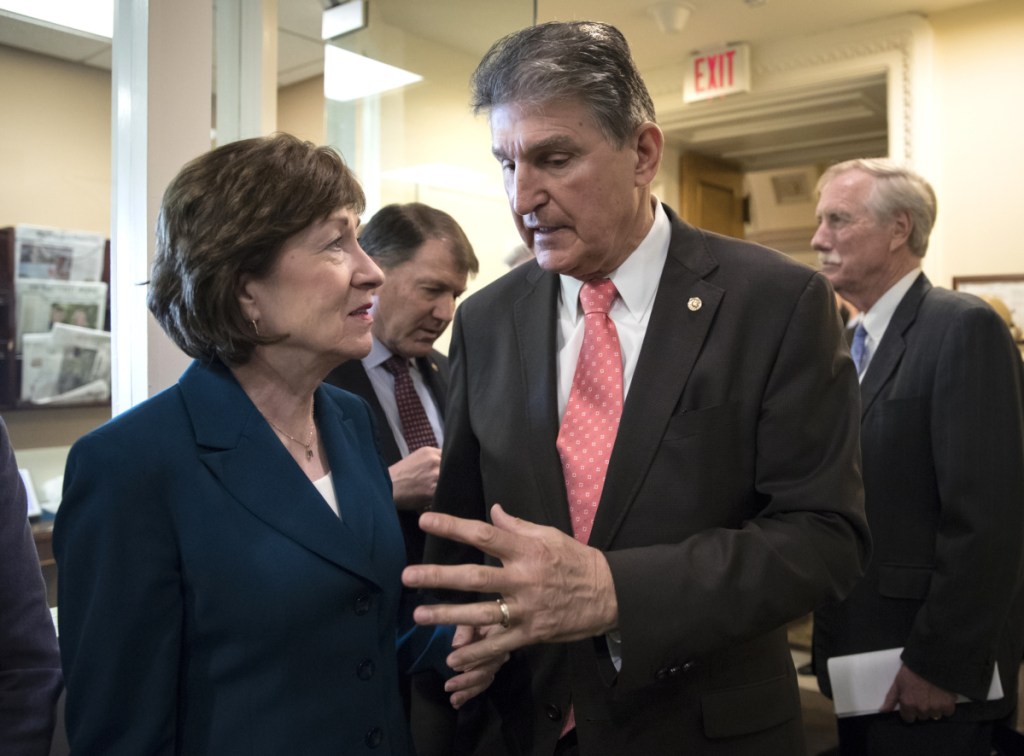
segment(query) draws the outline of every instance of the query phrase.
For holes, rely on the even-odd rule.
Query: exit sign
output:
[[[687,103],[699,101],[739,92],[750,92],[750,50],[747,44],[729,46],[715,50],[695,53],[690,56],[684,80],[683,101]]]

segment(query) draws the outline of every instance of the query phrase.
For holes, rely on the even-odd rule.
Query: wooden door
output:
[[[682,155],[680,165],[680,204],[682,219],[692,225],[711,231],[738,238],[744,238],[743,208],[743,174],[739,167],[729,162],[709,157],[693,152],[687,152]]]

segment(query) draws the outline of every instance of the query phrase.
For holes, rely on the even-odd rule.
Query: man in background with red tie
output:
[[[450,324],[458,297],[466,290],[468,276],[480,270],[472,246],[457,222],[447,213],[421,203],[392,204],[381,208],[359,232],[360,245],[385,273],[385,281],[375,294],[372,350],[366,358],[341,365],[329,374],[326,381],[364,397],[372,407],[377,421],[380,450],[391,474],[395,500],[405,539],[409,563],[421,562],[424,537],[417,524],[418,514],[432,503],[438,475],[448,377],[448,358],[432,347]]]
[[[448,383],[448,359],[432,347],[451,322],[458,297],[466,290],[468,276],[480,268],[471,245],[458,223],[447,213],[420,203],[392,204],[381,208],[359,233],[359,243],[385,272],[385,281],[375,294],[372,350],[366,358],[341,364],[328,375],[326,381],[363,397],[370,404],[376,419],[379,450],[389,470],[409,565],[421,562],[425,536],[416,523],[420,513],[433,502],[444,434],[445,397]],[[412,710],[410,722],[419,755],[448,754],[450,747],[450,715],[440,679],[433,672],[424,672],[402,680],[403,696]],[[437,716],[428,713],[437,708]]]
[[[429,537],[424,561],[403,574],[408,586],[460,591],[467,602],[418,607],[417,622],[459,624],[451,666],[468,668],[498,653],[514,652],[480,703],[462,710],[461,735],[478,756],[575,754],[609,756],[804,754],[799,697],[785,624],[847,594],[863,570],[869,547],[859,471],[856,374],[843,341],[832,290],[821,275],[773,251],[690,227],[651,194],[664,146],[651,99],[619,31],[602,23],[544,23],[513,34],[492,46],[472,78],[474,108],[489,113],[492,141],[515,223],[535,256],[463,303],[455,320],[443,463],[433,510],[420,517]]]

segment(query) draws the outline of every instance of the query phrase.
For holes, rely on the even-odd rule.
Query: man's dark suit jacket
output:
[[[814,620],[815,666],[823,691],[830,692],[826,661],[828,657],[905,646],[903,660],[910,669],[945,690],[984,700],[997,662],[1006,699],[958,706],[954,719],[974,720],[999,718],[1013,708],[1024,634],[1024,452],[1020,356],[998,314],[975,297],[934,288],[922,273],[901,301],[864,376],[861,388],[863,469],[867,513],[875,549],[865,577],[842,603],[818,610]]]
[[[606,552],[615,584],[622,644],[622,670],[616,675],[604,638],[530,647],[515,653],[484,696],[485,715],[465,727],[480,725],[475,753],[551,756],[572,701],[582,756],[637,754],[799,754],[804,752],[798,690],[784,625],[822,602],[843,597],[860,575],[868,549],[859,470],[856,376],[844,342],[832,291],[821,275],[775,252],[689,227],[666,208],[672,224],[671,243],[636,369],[625,405],[589,544]],[[483,519],[496,501],[513,515],[571,532],[564,480],[557,451],[556,338],[560,278],[529,261],[461,304],[455,321],[444,455],[435,508],[460,516]],[[426,560],[450,563],[479,560],[481,556],[457,544],[428,538]]]
[[[0,419],[0,752],[20,756],[44,756],[49,753],[57,699],[62,688],[62,679],[56,635],[47,605],[45,586],[28,520],[26,494],[4,423]]]
[[[335,368],[327,377],[325,381],[360,396],[370,404],[375,417],[379,449],[386,465],[391,466],[402,459],[397,442],[371,382],[360,360],[351,360]],[[449,375],[448,357],[433,349],[428,356],[417,359],[417,364],[427,386],[434,398],[443,419],[444,415]],[[399,511],[398,515],[406,545],[407,560],[409,564],[417,564],[422,562],[425,536],[418,526],[419,511]]]

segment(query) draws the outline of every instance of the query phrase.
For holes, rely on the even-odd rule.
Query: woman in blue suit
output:
[[[397,683],[396,633],[404,551],[387,473],[374,444],[370,410],[360,398],[320,382],[337,364],[369,353],[372,292],[383,275],[357,243],[356,232],[365,196],[337,153],[282,134],[227,144],[187,164],[164,193],[147,305],[174,342],[195,360],[176,384],[80,439],[71,450],[53,542],[59,567],[60,642],[67,687],[67,723],[73,754],[160,754],[407,754],[412,752]],[[493,670],[477,670],[452,679],[448,688],[467,698],[487,685]]]

